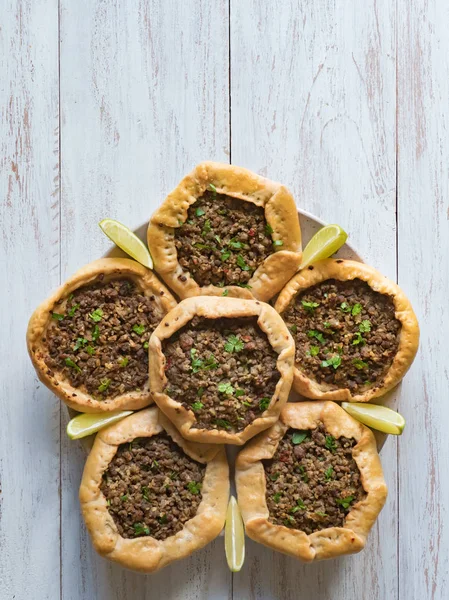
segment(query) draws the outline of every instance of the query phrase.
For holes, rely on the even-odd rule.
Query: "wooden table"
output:
[[[449,387],[448,309],[449,233],[449,3],[445,0],[340,0],[302,1],[284,0],[2,0],[0,7],[1,152],[0,157],[1,248],[0,527],[0,599],[151,600],[237,599],[428,600],[448,598],[449,524]],[[306,566],[248,541],[243,572],[232,577],[225,564],[222,538],[188,559],[151,577],[128,572],[96,556],[81,520],[77,496],[84,456],[79,446],[65,437],[66,410],[36,379],[25,351],[24,334],[32,308],[75,269],[104,253],[109,245],[96,223],[108,215],[133,226],[142,223],[188,170],[202,159],[231,161],[288,184],[300,206],[325,220],[341,224],[366,260],[400,283],[412,301],[422,324],[422,341],[417,360],[402,385],[400,408],[408,423],[402,439],[389,438],[381,454],[390,496],[364,552],[356,556]]]

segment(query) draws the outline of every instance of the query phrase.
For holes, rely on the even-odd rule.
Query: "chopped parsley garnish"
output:
[[[135,324],[132,329],[137,335],[142,335],[145,331],[145,325],[142,324],[140,325]]]
[[[321,367],[328,367],[332,366],[335,370],[341,365],[341,356],[338,354],[331,357],[331,358],[321,362]]]
[[[291,333],[296,334],[297,332],[297,326],[298,325],[294,324],[292,325],[291,325],[289,329],[290,329]]]
[[[227,382],[226,383],[222,383],[218,384],[218,391],[227,395],[231,395],[233,394],[235,390],[231,383]]]
[[[354,359],[352,363],[358,370],[362,370],[368,368],[369,365],[367,363],[362,360],[357,358],[358,359]]]
[[[241,389],[236,389],[235,392],[235,396],[238,397],[245,395],[245,390]]]
[[[85,348],[85,349],[87,353],[91,356],[95,353],[95,348],[93,346],[89,345]]]
[[[221,245],[221,239],[219,235],[215,235],[213,236],[214,238],[217,242],[217,243]]]
[[[308,337],[317,339],[321,344],[325,344],[326,341],[322,333],[315,330],[309,330],[307,333]]]
[[[209,186],[210,190],[214,193],[215,196],[217,194],[217,190],[214,184],[210,183],[209,182]]]
[[[353,315],[351,316],[356,316],[361,313],[362,309],[362,305],[360,303],[356,303],[352,308],[351,314]]]
[[[310,480],[309,479],[304,466],[302,465],[299,466],[299,471],[301,475],[301,479],[306,483]]]
[[[259,401],[259,407],[261,411],[263,411],[267,410],[270,404],[271,400],[271,398],[265,397]]]
[[[68,312],[68,315],[71,317],[73,317],[77,309],[79,308],[80,304],[74,304],[70,309]]]
[[[350,305],[346,302],[344,302],[340,304],[340,308],[343,312],[348,313],[350,313],[352,309],[351,309]]]
[[[222,294],[222,296],[228,296],[229,291],[227,290],[229,289],[225,289]]]
[[[150,502],[149,493],[148,487],[144,486],[142,488],[142,494],[144,499]]]
[[[190,219],[186,221],[189,225],[193,225],[194,223],[194,221]]]
[[[95,343],[97,341],[100,335],[99,325],[95,325],[93,330],[92,333],[92,339]]]
[[[63,320],[65,318],[64,315],[54,312],[52,314],[52,319],[59,321]]]
[[[332,480],[331,479],[334,472],[333,467],[331,466],[325,471],[325,475],[326,481]]]
[[[200,397],[202,396],[204,392],[204,388],[202,387],[200,387],[197,391],[197,396]]]
[[[333,436],[329,434],[330,435],[326,435],[325,442],[325,446],[328,450],[332,452],[332,453],[335,452],[336,448],[335,440]]]
[[[70,358],[66,358],[65,360],[65,364],[70,367],[75,369],[79,374],[81,371],[80,367],[71,359]]]
[[[276,247],[284,246],[283,245],[283,241],[281,240],[274,240],[273,242],[273,246]]]
[[[271,235],[273,232],[273,228],[267,223],[265,226],[265,232],[267,236]]]
[[[218,367],[218,363],[215,362],[215,358],[213,354],[212,354],[205,360],[198,358],[196,358],[197,352],[196,348],[192,348],[190,352],[191,358],[191,364],[192,372],[196,373],[201,370],[205,370],[214,369]]]
[[[318,355],[319,351],[319,347],[317,346],[311,345],[308,351],[307,352],[310,356],[314,356]]]
[[[209,245],[201,243],[197,242],[199,243],[194,243],[193,245],[195,248],[202,249],[212,250],[212,247]]]
[[[345,498],[340,498],[336,499],[336,503],[340,505],[346,510],[348,509],[351,503],[354,499],[354,496],[349,496]]]
[[[124,367],[126,367],[128,365],[129,359],[128,357],[123,357],[119,362],[119,366]]]
[[[321,517],[325,517],[328,515],[324,512],[319,511],[315,511],[315,515],[316,514]]]
[[[128,499],[128,494],[125,494],[121,496],[120,499],[120,500],[124,502],[125,501]]]
[[[305,510],[306,508],[306,506],[302,500],[303,499],[298,499],[297,501],[297,505],[300,509]]]
[[[149,342],[147,341],[143,344],[143,348],[146,349],[150,348],[149,347]]]
[[[197,495],[199,494],[202,486],[203,485],[199,482],[190,481],[187,486],[188,489],[192,494]]]
[[[234,237],[229,241],[229,246],[234,249],[242,249],[245,245]]]
[[[78,337],[80,338],[77,338],[75,345],[73,348],[74,351],[76,351],[80,348],[84,348],[84,347],[88,342],[88,340],[87,339],[83,337]]]
[[[284,520],[284,524],[287,528],[288,527],[294,526],[295,522],[294,517],[288,514]]]
[[[282,493],[278,492],[276,493],[275,493],[273,497],[273,501],[276,503],[279,503],[280,502],[281,494]]]
[[[205,211],[201,208],[197,208],[195,212],[196,216],[199,217],[205,214]]]
[[[313,313],[314,309],[318,307],[319,305],[319,303],[311,301],[307,301],[303,300],[301,302],[302,306],[307,312],[312,313]]]
[[[245,344],[244,343],[240,338],[233,334],[228,337],[228,341],[226,342],[224,347],[226,352],[232,353],[233,352],[238,352],[244,349]]]
[[[215,421],[214,421],[217,426],[222,427],[226,429],[231,429],[231,425],[227,420],[221,419],[215,419]]]
[[[145,525],[141,523],[135,523],[133,526],[135,535],[139,535],[143,534],[148,535],[150,534],[150,532],[149,528]]]
[[[98,385],[98,390],[99,392],[103,392],[106,391],[111,383],[111,380],[107,378],[103,379],[102,379],[99,386]]]
[[[203,228],[202,233],[203,236],[210,232],[211,230],[211,224],[209,219],[207,219],[204,224]]]
[[[270,479],[273,481],[277,481],[278,477],[279,479],[280,473],[278,472],[270,475]]]
[[[352,340],[352,345],[365,344],[365,340],[364,339],[360,332],[356,332],[354,335],[353,342]]]
[[[295,445],[301,444],[308,436],[309,432],[307,430],[303,431],[299,430],[293,433],[292,438],[292,443]]]
[[[221,259],[223,263],[224,262],[227,261],[231,255],[231,252],[224,249],[222,249]]]
[[[246,263],[242,256],[239,254],[237,257],[237,265],[244,271],[249,271],[250,269],[250,268]]]
[[[251,289],[252,289],[252,286],[248,285],[250,284],[242,283],[237,283],[237,286],[242,288]]]
[[[166,524],[168,521],[167,516],[165,513],[158,518],[159,523],[162,524]]]
[[[89,316],[95,323],[97,323],[100,321],[101,321],[103,315],[103,311],[101,308],[97,308],[99,309],[95,309],[91,314],[90,312]]]
[[[198,401],[195,402],[191,405],[193,411],[196,412],[200,411],[203,407],[204,406],[202,402]]]
[[[366,332],[370,332],[371,330],[371,324],[369,320],[364,320],[360,323],[359,327],[359,331],[363,333]]]

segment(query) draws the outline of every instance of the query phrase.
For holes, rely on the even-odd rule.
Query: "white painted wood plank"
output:
[[[197,162],[207,158],[229,161],[228,58],[228,5],[226,0],[176,1],[142,0],[138,5],[124,0],[78,1],[61,0],[62,216],[62,261],[64,278],[83,264],[102,255],[110,245],[96,225],[105,216],[114,217],[133,227],[147,220],[164,197]],[[63,440],[63,547],[63,598],[77,600],[105,599],[109,600],[166,598],[170,600],[229,598],[231,591],[231,578],[223,558],[221,540],[188,559],[148,577],[126,571],[96,556],[80,519],[77,495],[84,457],[74,444]]]
[[[399,240],[398,271],[400,284],[411,297],[421,323],[421,344],[417,359],[402,387],[401,411],[407,419],[407,428],[399,446],[400,528],[399,532],[400,598],[421,598],[440,600],[448,598],[449,570],[449,479],[449,453],[448,440],[449,420],[449,356],[447,348],[447,335],[449,331],[448,295],[449,285],[449,119],[448,105],[449,91],[449,44],[447,33],[449,18],[449,4],[441,0],[420,1],[412,3],[399,0],[398,7],[398,223]]]
[[[231,161],[282,181],[290,187],[299,205],[327,221],[341,224],[366,260],[391,277],[396,276],[395,149],[395,11],[393,3],[383,0],[355,3],[333,0],[305,3],[282,0],[265,3],[254,0],[243,2],[231,1]],[[304,598],[344,600],[363,596],[365,600],[397,599],[397,530],[396,439],[389,439],[382,452],[382,459],[389,488],[389,499],[363,553],[356,556],[305,566],[255,544],[248,544],[247,558],[243,571],[234,577],[234,595],[235,599]]]
[[[26,352],[25,333],[28,319],[35,307],[59,281],[58,92],[58,41],[57,0],[21,1],[8,0],[2,3],[0,30],[0,231],[0,328],[1,332],[0,353],[1,376],[0,381],[0,596],[5,599],[33,598],[54,600],[60,597],[59,511],[59,401],[38,382]]]

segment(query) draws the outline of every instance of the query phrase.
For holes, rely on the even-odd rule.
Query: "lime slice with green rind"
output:
[[[146,245],[127,227],[118,221],[111,219],[104,219],[99,224],[100,227],[105,234],[120,248],[135,260],[151,270],[153,267],[153,261]]]
[[[228,506],[226,515],[225,534],[225,550],[227,561],[229,568],[232,572],[239,572],[243,566],[245,555],[245,538],[244,527],[239,507],[235,497],[231,496]]]
[[[303,269],[313,263],[330,257],[344,245],[347,239],[347,234],[339,225],[331,224],[323,227],[313,236],[303,251],[302,261],[299,269]]]
[[[364,424],[372,428],[382,432],[394,435],[401,435],[405,426],[405,418],[397,412],[385,406],[363,403],[353,403],[343,402],[341,406],[345,410],[354,418]]]
[[[125,417],[132,414],[134,411],[116,411],[118,412],[104,413],[82,413],[70,420],[67,426],[67,434],[70,439],[79,439],[90,435],[97,432],[101,429],[105,427],[121,420]]]

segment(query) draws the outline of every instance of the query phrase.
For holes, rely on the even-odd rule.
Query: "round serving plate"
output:
[[[305,247],[316,232],[326,224],[313,215],[305,211],[299,210],[298,212],[300,220],[303,247]],[[341,258],[364,262],[357,250],[346,242],[334,256]],[[134,233],[146,244],[146,237],[148,222],[147,222],[134,229]],[[393,407],[395,405],[396,391],[394,390],[382,398],[380,403]],[[127,255],[118,247],[114,245],[103,257],[126,257]],[[92,435],[79,440],[86,451],[89,451],[96,435]],[[372,430],[376,438],[379,450],[382,448],[388,435]],[[307,400],[307,398],[302,397],[294,391],[292,391],[288,401],[296,401]],[[232,461],[236,453],[237,447],[230,449],[229,457]],[[71,419],[79,413],[68,407],[70,417]]]

